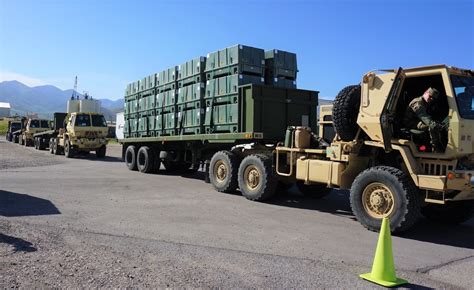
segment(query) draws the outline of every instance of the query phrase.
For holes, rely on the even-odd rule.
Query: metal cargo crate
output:
[[[178,89],[178,95],[177,104],[181,104],[187,102],[195,101],[200,99],[204,97],[205,91],[205,83],[196,83],[198,84],[194,84],[183,87]]]
[[[237,74],[241,74],[243,73],[263,76],[264,74],[265,61],[264,54],[264,50],[257,48],[241,45],[237,45],[208,54],[206,62],[206,67],[205,71],[207,79],[211,79],[222,75]]]
[[[180,112],[177,113],[177,134],[185,135],[188,134],[202,134],[203,115],[203,109],[199,108],[197,109],[192,109]]]
[[[133,100],[125,101],[124,106],[124,111],[126,115],[129,114],[133,114],[138,112],[138,101],[135,99],[131,99]]]
[[[177,66],[174,66],[174,67],[167,69],[157,74],[156,77],[157,82],[156,85],[157,87],[161,87],[170,84],[174,84],[172,83],[176,82],[177,74]]]
[[[139,137],[151,136],[149,128],[149,117],[140,117],[138,120],[138,127],[137,132]]]
[[[297,61],[296,54],[294,53],[274,49],[265,52],[265,62],[266,70],[265,75],[269,78],[284,78],[292,80],[296,80],[297,74]]]
[[[227,104],[223,105],[219,105],[211,107],[206,107],[205,116],[205,120],[204,124],[206,133],[231,133],[238,132],[239,113],[238,108],[239,110],[238,104]]]
[[[176,101],[176,90],[171,90],[169,91],[161,92],[156,95],[156,108],[161,108],[170,106],[175,105]]]
[[[139,90],[139,87],[140,81],[136,81],[136,82],[129,83],[126,87],[125,92],[125,97],[127,97],[131,95],[137,94]]]
[[[316,117],[319,92],[306,90],[280,88],[267,86],[251,85],[246,85],[239,88],[239,132],[262,132],[265,138],[270,138],[276,140],[284,140],[285,129],[289,126],[307,126],[313,128],[317,128],[317,121]]]
[[[206,105],[210,105],[212,103],[218,104],[221,103],[233,103],[237,102],[238,87],[247,84],[264,84],[264,79],[258,76],[240,75],[230,75],[207,81],[206,86],[206,94],[205,92]]]
[[[195,83],[202,82],[204,79],[204,74],[206,58],[204,57],[201,57],[194,59],[178,66],[177,72],[177,76],[178,86],[181,87],[185,85]]]
[[[296,81],[283,78],[266,78],[265,84],[269,85],[282,88],[286,88],[295,89],[297,88]]]
[[[163,121],[162,125],[163,125],[162,135],[175,135],[176,133],[176,116],[174,112],[170,113],[163,113],[162,116]]]

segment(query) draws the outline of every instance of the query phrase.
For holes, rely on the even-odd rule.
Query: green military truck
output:
[[[54,113],[53,129],[33,135],[35,148],[41,150],[48,148],[52,154],[58,155],[62,153],[68,158],[72,158],[77,154],[89,153],[91,151],[95,151],[98,158],[103,158],[106,154],[106,147],[107,141],[106,137],[108,133],[107,123],[103,115],[98,113],[72,112],[74,113]]]
[[[21,120],[9,120],[7,125],[6,140],[10,142],[13,142],[18,143],[18,139],[19,134],[13,134],[16,132],[20,130],[21,130]]]
[[[248,77],[259,76],[259,64],[262,59],[258,57],[259,52],[238,48],[236,55],[226,50],[208,55],[205,74],[207,81],[204,86],[194,83],[191,91],[197,92],[204,89],[204,95],[193,94],[189,104],[179,105],[179,88],[177,95],[170,89],[159,87],[140,89],[141,82],[127,86],[126,94],[124,138],[119,140],[123,147],[123,156],[127,168],[145,173],[157,172],[162,163],[166,170],[196,170],[203,164],[209,182],[219,192],[232,192],[238,189],[247,199],[261,201],[270,198],[278,186],[296,185],[301,192],[320,197],[329,194],[333,188],[348,189],[352,209],[359,222],[370,230],[379,230],[382,217],[390,217],[392,232],[402,232],[411,228],[422,215],[430,219],[452,223],[460,223],[472,218],[474,194],[474,135],[474,75],[473,71],[441,65],[416,68],[371,72],[365,75],[360,84],[343,89],[336,98],[333,106],[320,107],[319,130],[316,121],[317,92],[246,81],[239,83],[232,79],[232,73],[246,73]],[[438,104],[432,115],[438,120],[450,119],[445,135],[445,152],[428,152],[429,137],[402,127],[403,116],[408,103],[429,87],[435,87],[441,92]],[[217,70],[231,73],[222,77]],[[184,88],[177,79],[174,87]],[[237,60],[237,64],[229,64],[231,59]]]

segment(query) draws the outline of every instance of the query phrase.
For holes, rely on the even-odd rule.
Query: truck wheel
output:
[[[60,155],[61,151],[60,152],[60,148],[58,144],[59,141],[58,138],[55,138],[53,142],[53,147],[54,155]]]
[[[136,147],[133,145],[131,145],[127,147],[125,154],[125,163],[129,170],[135,171],[137,170],[136,153]]]
[[[143,173],[152,173],[155,167],[154,158],[154,154],[151,149],[147,146],[142,146],[138,151],[136,161],[138,170]]]
[[[33,145],[34,149],[39,150],[38,147],[38,142],[37,144],[38,141],[36,136],[33,140]]]
[[[443,205],[439,204],[429,204],[421,209],[421,213],[427,218],[434,221],[442,223],[451,224],[459,224],[464,222],[468,220],[473,217],[474,211],[474,201],[458,201],[456,202],[451,202]]]
[[[50,138],[49,143],[49,150],[51,154],[55,154],[54,147],[54,138]]]
[[[99,149],[95,151],[97,159],[98,158],[104,158],[106,154],[106,146],[104,145],[99,148]]]
[[[382,217],[389,217],[391,231],[395,233],[405,231],[412,227],[417,221],[420,215],[420,207],[418,191],[411,179],[402,171],[393,167],[383,166],[376,166],[368,169],[359,174],[353,182],[350,192],[350,201],[352,210],[358,221],[366,228],[373,231],[380,231]]]
[[[13,136],[13,143],[19,143],[19,137],[17,136]]]
[[[353,85],[345,88],[339,92],[334,101],[333,112],[333,122],[336,132],[340,137],[344,141],[352,141],[357,133],[358,129],[357,123],[356,123],[359,110],[361,93],[361,89],[360,85]]]
[[[328,195],[332,192],[332,188],[328,188],[326,185],[322,184],[313,184],[305,185],[303,181],[299,181],[295,183],[298,189],[303,195],[319,199],[323,198]]]
[[[233,153],[229,151],[218,151],[212,156],[209,171],[209,178],[211,183],[216,190],[220,192],[224,192],[228,193],[233,192],[237,189],[238,183],[237,177],[238,171],[238,160],[237,156]]]
[[[261,201],[268,199],[275,194],[278,181],[273,172],[271,158],[265,155],[259,154],[257,155],[250,155],[244,158],[239,168],[238,179],[238,184],[243,196],[250,200]]]
[[[75,153],[69,140],[65,140],[64,149],[64,154],[66,158],[70,158],[74,157]]]

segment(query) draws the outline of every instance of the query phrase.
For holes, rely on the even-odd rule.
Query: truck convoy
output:
[[[42,150],[48,148],[52,154],[58,155],[62,153],[68,158],[72,158],[77,154],[89,153],[91,151],[95,151],[97,157],[101,158],[105,157],[107,140],[106,138],[108,131],[106,120],[102,114],[96,113],[75,112],[71,113],[54,113],[53,129],[38,133],[33,135],[35,149]]]
[[[148,173],[157,172],[161,163],[167,171],[183,170],[195,171],[204,166],[208,180],[218,192],[233,192],[238,190],[249,200],[263,201],[274,195],[277,187],[295,184],[302,192],[321,197],[329,193],[332,188],[348,189],[351,207],[358,221],[369,230],[379,230],[382,217],[390,217],[392,232],[403,232],[414,226],[421,214],[428,218],[443,222],[460,223],[472,217],[474,205],[474,71],[441,65],[370,72],[364,75],[360,84],[345,88],[337,95],[333,106],[321,106],[318,129],[316,118],[318,92],[296,89],[296,54],[275,50],[268,51],[241,45],[237,45],[192,60],[127,85],[125,93],[124,138],[119,140],[123,147],[123,158],[128,169]],[[429,137],[404,127],[402,122],[405,109],[412,99],[421,95],[429,87],[435,87],[441,93],[431,116],[438,120],[450,119],[445,135],[443,152],[429,152]]]

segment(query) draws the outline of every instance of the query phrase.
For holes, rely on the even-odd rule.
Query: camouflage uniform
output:
[[[406,110],[404,118],[404,124],[407,128],[411,129],[415,129],[423,131],[428,131],[430,135],[431,139],[431,144],[434,150],[438,151],[442,151],[442,146],[441,142],[442,138],[443,125],[442,125],[431,118],[427,111],[428,111],[428,103],[423,99],[423,95],[412,100],[409,104]]]

